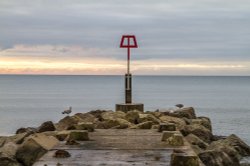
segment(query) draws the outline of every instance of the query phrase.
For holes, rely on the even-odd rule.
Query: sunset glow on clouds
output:
[[[1,0],[0,5],[0,74],[99,74],[124,74],[126,70],[126,49],[119,49],[120,38],[124,34],[136,34],[139,45],[139,49],[132,49],[132,64],[131,69],[134,74],[153,75],[250,75],[250,29],[250,1],[244,0],[202,0],[184,0],[170,1],[160,0],[156,2],[152,0],[138,1],[122,1],[118,3],[114,0],[107,0],[104,4],[97,0],[87,1],[79,1],[59,0],[51,1]]]

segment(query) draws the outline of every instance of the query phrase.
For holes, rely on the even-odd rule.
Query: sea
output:
[[[50,120],[56,122],[65,116],[61,112],[71,106],[73,111],[72,114],[80,112],[86,112],[97,109],[114,110],[115,104],[124,102],[124,76],[65,76],[60,75],[56,76],[40,75],[0,75],[0,135],[12,135],[19,127],[34,127],[39,126],[42,122]],[[190,106],[194,107],[198,116],[207,116],[212,120],[213,134],[226,136],[233,133],[239,136],[250,145],[250,77],[244,76],[133,76],[133,102],[138,103],[144,103],[145,107],[145,111],[153,111],[157,109],[163,110],[176,109],[175,105],[181,103],[188,107]]]

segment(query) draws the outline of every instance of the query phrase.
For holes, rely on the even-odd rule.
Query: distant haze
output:
[[[139,49],[132,49],[132,70],[133,74],[166,75],[250,75],[250,0],[244,0],[143,0],[139,1],[131,0],[59,0],[0,0],[0,74],[123,74],[126,70],[126,49],[119,49],[120,38],[124,34],[133,34],[137,36]]]

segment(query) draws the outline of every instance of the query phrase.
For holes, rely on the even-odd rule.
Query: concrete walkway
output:
[[[89,133],[90,141],[80,142],[80,145],[65,145],[65,142],[61,142],[58,146],[51,150],[46,154],[37,162],[33,166],[54,166],[62,164],[61,166],[132,166],[143,166],[147,165],[154,166],[170,166],[170,158],[173,148],[189,149],[189,144],[188,146],[185,142],[185,146],[177,147],[171,147],[164,142],[161,141],[161,137],[162,133],[160,133],[155,130],[148,130],[126,129],[98,129],[94,132]],[[54,158],[53,156],[56,150],[61,149],[67,150],[71,154],[71,158]]]

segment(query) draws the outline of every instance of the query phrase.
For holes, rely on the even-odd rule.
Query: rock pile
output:
[[[97,110],[86,113],[78,113],[72,116],[66,116],[57,123],[55,124],[50,121],[45,122],[36,128],[21,128],[17,130],[16,135],[8,137],[0,137],[0,165],[9,166],[30,166],[32,164],[60,141],[66,141],[66,145],[77,145],[82,143],[78,141],[89,141],[88,132],[93,132],[97,129],[154,129],[163,133],[162,141],[165,141],[174,146],[181,146],[184,144],[183,140],[183,135],[185,140],[189,142],[191,146],[197,155],[197,158],[193,158],[195,163],[199,159],[207,166],[240,166],[240,159],[245,156],[250,156],[250,147],[234,134],[227,137],[217,136],[213,135],[211,122],[209,118],[205,117],[196,117],[195,110],[191,107],[187,108],[181,108],[173,112],[166,111],[144,112],[134,110],[126,113],[119,111],[116,112],[103,110]],[[58,157],[70,157],[70,153],[59,151],[55,156]],[[176,152],[173,159],[179,160],[182,157]],[[172,165],[176,164],[173,161]]]

